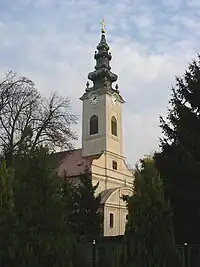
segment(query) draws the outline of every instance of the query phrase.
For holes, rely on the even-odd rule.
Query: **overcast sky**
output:
[[[106,24],[106,36],[112,52],[112,71],[119,75],[119,89],[126,102],[123,113],[124,153],[129,164],[134,164],[140,158],[158,148],[158,138],[162,135],[159,126],[159,114],[165,115],[170,94],[171,86],[175,84],[175,75],[182,75],[192,58],[196,57],[200,46],[200,0],[194,0],[52,0],[0,0],[0,73],[2,77],[7,70],[12,70],[30,78],[35,82],[37,87],[43,94],[47,95],[56,90],[61,94],[70,97],[73,111],[78,115],[79,123],[73,129],[79,133],[79,141],[75,144],[79,148],[81,144],[81,102],[79,98],[84,91],[88,73],[93,70],[95,63],[93,57],[97,45],[100,39],[100,22],[103,17]]]

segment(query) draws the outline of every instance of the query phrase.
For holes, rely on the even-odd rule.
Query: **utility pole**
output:
[[[188,264],[189,260],[188,262],[189,259],[188,258],[189,255],[188,254],[188,244],[186,241],[184,244],[184,267],[189,267]]]
[[[92,252],[93,258],[92,256],[93,260],[93,264],[92,267],[96,267],[96,243],[95,239],[93,239],[92,248]]]

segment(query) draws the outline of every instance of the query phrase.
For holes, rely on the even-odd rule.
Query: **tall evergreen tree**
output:
[[[154,161],[149,157],[148,157],[141,161],[141,166],[136,167],[134,187],[134,195],[129,197],[124,197],[128,204],[128,220],[125,232],[125,244],[123,252],[123,266],[130,267],[128,266],[143,267],[176,267],[180,266],[178,255],[176,251],[173,238],[172,215],[169,206],[168,201],[165,200],[163,190],[163,186],[157,170],[155,167]]]
[[[84,236],[91,237],[100,236],[102,228],[103,218],[101,211],[100,196],[95,196],[96,189],[98,188],[98,184],[93,186],[92,181],[91,174],[86,167],[85,172],[80,175],[79,183],[74,183],[70,182],[66,177],[64,185],[64,196],[66,196],[66,208],[68,220],[72,230],[77,236]]]
[[[177,243],[182,244],[185,242],[192,244],[199,244],[200,230],[200,173],[200,55],[197,59],[192,61],[188,69],[182,77],[176,77],[176,86],[172,90],[172,97],[170,101],[170,107],[168,111],[168,115],[166,119],[161,118],[161,126],[164,136],[160,141],[161,152],[155,154],[156,165],[160,172],[164,182],[165,192],[170,201],[173,208],[174,218],[175,239]]]
[[[49,266],[57,267],[68,266],[72,266],[70,260],[74,240],[69,230],[61,194],[61,183],[58,176],[52,172],[48,159],[48,153],[43,149],[38,149],[27,155],[23,155],[15,161],[14,165],[15,169],[14,176],[14,200],[15,224],[13,228],[14,234],[14,241],[12,245],[13,251],[13,257],[10,262],[9,266],[31,267],[34,266],[42,267]]]
[[[12,258],[12,254],[13,250],[12,245],[12,238],[14,222],[14,209],[13,188],[13,172],[7,168],[6,164],[5,162],[1,162],[0,167],[0,266],[4,267],[5,266],[9,266],[10,260],[8,259]]]

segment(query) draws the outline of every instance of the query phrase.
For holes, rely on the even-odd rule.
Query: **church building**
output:
[[[118,84],[113,89],[113,83],[117,81],[118,76],[111,71],[110,62],[112,57],[106,40],[104,27],[101,31],[101,39],[94,56],[96,62],[95,71],[88,73],[88,79],[92,81],[92,86],[87,82],[85,91],[80,98],[82,102],[82,149],[75,149],[71,154],[63,152],[58,169],[58,173],[65,171],[70,178],[76,178],[82,173],[86,167],[91,171],[92,177],[92,181],[94,185],[99,182],[98,192],[101,196],[101,203],[103,208],[104,218],[104,227],[103,225],[104,236],[115,236],[124,234],[125,226],[127,219],[127,214],[126,203],[120,198],[124,195],[131,195],[133,186],[133,174],[127,166],[123,152],[122,119],[122,107],[125,102],[118,89]]]

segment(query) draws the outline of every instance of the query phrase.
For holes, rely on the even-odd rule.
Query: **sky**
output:
[[[37,88],[46,96],[55,91],[64,96],[68,96],[71,100],[72,111],[78,116],[78,124],[72,128],[79,134],[79,140],[75,143],[76,147],[81,147],[81,112],[82,104],[79,98],[84,92],[88,73],[94,69],[95,62],[93,58],[96,47],[100,39],[100,21],[104,18],[106,26],[106,37],[112,53],[113,58],[111,63],[112,71],[118,75],[119,90],[126,101],[123,108],[123,137],[124,151],[128,164],[133,165],[142,157],[159,149],[159,139],[162,135],[159,125],[159,115],[166,116],[167,109],[172,87],[175,83],[175,76],[182,76],[190,61],[196,57],[200,46],[200,0],[194,0],[8,0],[0,0],[0,78],[9,70],[31,78],[35,83]]]

